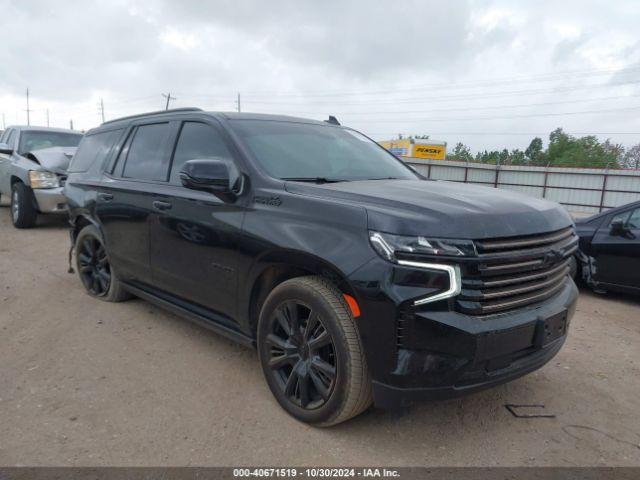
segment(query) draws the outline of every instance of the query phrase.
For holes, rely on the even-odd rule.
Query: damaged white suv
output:
[[[9,126],[0,137],[0,196],[11,196],[11,217],[13,225],[18,228],[29,228],[35,225],[39,213],[66,213],[66,201],[62,192],[68,166],[83,135],[71,130],[30,126]]]

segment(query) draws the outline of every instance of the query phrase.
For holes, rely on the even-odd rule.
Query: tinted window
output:
[[[271,176],[284,179],[293,177],[304,178],[322,178],[340,180],[354,180],[391,178],[416,179],[416,175],[388,152],[364,136],[352,130],[326,125],[286,122],[254,120],[237,120],[230,122],[233,128],[261,165]]]
[[[123,129],[98,133],[87,136],[82,140],[76,153],[73,158],[68,171],[71,172],[85,172],[96,162],[102,163],[110,152],[115,142],[119,137]]]
[[[182,167],[187,160],[216,157],[221,158],[231,159],[232,157],[221,135],[217,130],[210,126],[202,123],[192,122],[185,122],[181,130],[176,148],[172,165],[170,182],[179,184],[179,173]]]
[[[76,147],[84,135],[80,134],[46,131],[22,131],[20,138],[20,144],[17,152],[21,155],[28,152],[51,147]]]
[[[169,123],[159,123],[157,124],[145,125],[138,127],[131,142],[125,164],[123,174],[124,177],[146,180],[166,181],[168,170],[168,156],[164,147],[165,141],[169,132]]]
[[[626,224],[631,212],[629,211],[625,211],[627,212],[620,213],[613,216],[610,221],[609,226],[610,226],[616,221],[620,221],[620,220],[625,224]]]
[[[640,208],[634,210],[628,220],[627,225],[629,228],[634,229],[640,229]]]

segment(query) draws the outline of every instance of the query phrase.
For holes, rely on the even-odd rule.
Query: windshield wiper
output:
[[[280,180],[291,181],[306,182],[323,184],[326,183],[330,183],[347,182],[350,180],[342,179],[334,179],[323,177],[285,177]]]

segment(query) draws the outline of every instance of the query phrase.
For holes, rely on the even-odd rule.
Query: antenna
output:
[[[325,122],[334,125],[341,125],[335,116],[331,115],[330,115],[327,121],[326,119]]]

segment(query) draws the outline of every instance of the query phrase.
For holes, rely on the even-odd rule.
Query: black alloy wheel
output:
[[[104,247],[98,239],[92,236],[87,236],[80,244],[77,250],[79,274],[86,289],[95,296],[104,296],[108,294],[111,283],[111,271],[106,252]]]
[[[325,404],[331,396],[336,383],[338,364],[334,343],[319,314],[313,311],[309,306],[298,300],[289,300],[279,305],[269,320],[269,332],[265,339],[265,345],[268,349],[268,362],[269,370],[285,397],[297,406],[307,410],[317,409]]]

